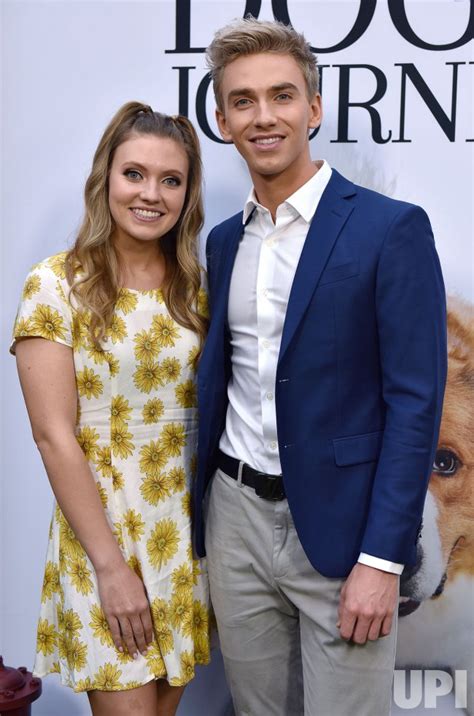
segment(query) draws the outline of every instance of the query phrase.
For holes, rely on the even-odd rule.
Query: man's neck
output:
[[[311,161],[302,168],[298,167],[297,171],[267,176],[258,175],[252,176],[256,196],[260,204],[269,210],[272,216],[273,221],[275,221],[277,207],[285,201],[315,175],[322,165],[322,161],[314,162]]]

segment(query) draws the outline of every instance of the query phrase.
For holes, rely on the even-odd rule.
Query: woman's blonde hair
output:
[[[305,79],[308,99],[312,99],[319,90],[319,70],[317,64],[317,60],[304,36],[292,28],[278,21],[260,21],[250,16],[244,19],[237,20],[220,29],[215,35],[206,52],[207,65],[212,75],[215,98],[218,109],[223,112],[224,108],[222,93],[222,79],[225,68],[233,61],[241,57],[265,52],[279,54],[288,54],[292,56],[300,67]]]
[[[85,186],[85,214],[75,244],[66,257],[66,275],[71,288],[71,293],[82,307],[90,311],[90,340],[96,347],[100,346],[111,323],[120,288],[120,270],[119,259],[111,239],[115,226],[109,207],[109,174],[115,151],[118,146],[134,135],[150,135],[171,139],[184,148],[189,164],[187,188],[183,209],[177,223],[168,234],[159,239],[166,261],[166,274],[162,292],[167,307],[172,317],[181,325],[194,331],[199,337],[201,348],[207,329],[207,320],[198,310],[198,297],[201,284],[201,275],[197,252],[197,238],[203,222],[202,190],[202,172],[199,141],[191,122],[184,116],[168,116],[154,111],[147,105],[137,102],[128,102],[119,109],[105,130],[95,153],[91,171]]]

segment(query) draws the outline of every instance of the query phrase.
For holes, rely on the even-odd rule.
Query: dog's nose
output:
[[[416,560],[414,565],[405,567],[401,576],[401,583],[405,583],[409,581],[419,570],[421,566],[423,559],[423,549],[420,543],[418,543],[416,553]]]

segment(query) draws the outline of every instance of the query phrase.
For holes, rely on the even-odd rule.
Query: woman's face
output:
[[[153,241],[167,234],[178,221],[184,204],[188,178],[189,164],[185,149],[172,139],[137,133],[117,147],[111,166],[109,180],[109,208],[116,225],[113,239],[120,246],[133,246],[135,242]]]

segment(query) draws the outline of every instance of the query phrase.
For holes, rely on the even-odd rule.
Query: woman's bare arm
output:
[[[17,342],[16,351],[18,371],[35,441],[39,450],[54,493],[62,512],[91,561],[97,576],[101,601],[117,648],[121,648],[122,638],[131,654],[135,654],[138,648],[143,653],[153,638],[150,611],[143,584],[126,563],[107,520],[95,482],[86,459],[75,437],[77,394],[72,350],[67,346],[40,338],[27,338]]]

